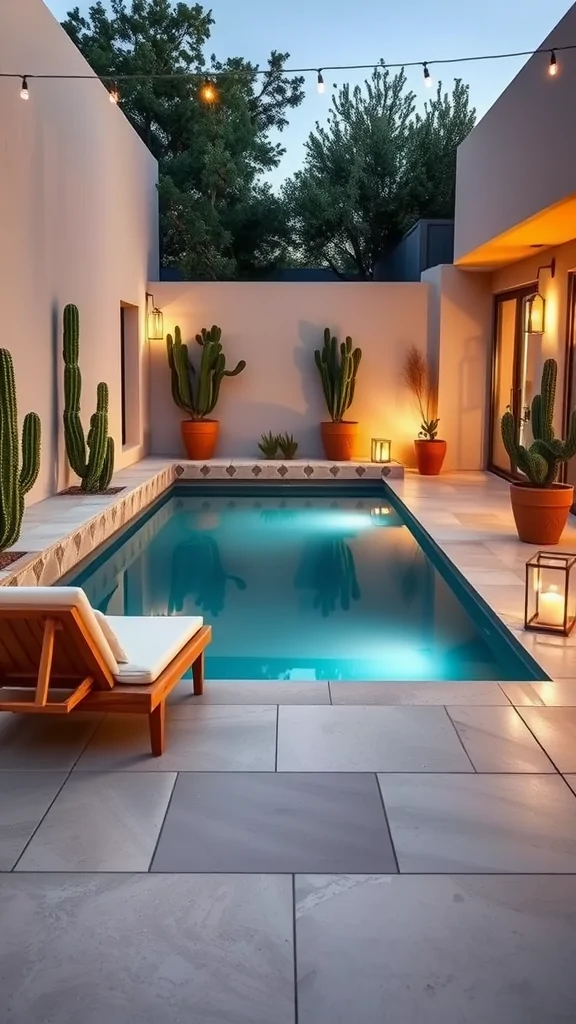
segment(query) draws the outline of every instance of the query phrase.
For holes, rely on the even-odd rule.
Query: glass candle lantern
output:
[[[391,460],[391,442],[389,439],[373,438],[371,440],[371,461],[377,463],[389,463]]]
[[[576,555],[570,553],[550,552],[541,552],[536,553],[526,564],[525,607],[524,629],[568,636],[571,632],[576,620],[576,572],[572,571],[576,563]]]

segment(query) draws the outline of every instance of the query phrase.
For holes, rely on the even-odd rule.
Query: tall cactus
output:
[[[215,325],[209,330],[203,328],[201,334],[196,335],[196,341],[202,348],[199,371],[196,371],[190,357],[187,345],[182,342],[180,328],[175,326],[174,336],[167,334],[167,353],[171,376],[172,395],[175,404],[193,420],[199,420],[209,416],[216,406],[223,377],[235,377],[245,369],[246,362],[241,359],[233,370],[226,370],[226,361],[221,342],[222,330]]]
[[[567,441],[556,438],[553,423],[557,376],[557,362],[553,359],[547,359],[543,365],[541,387],[541,393],[534,397],[531,407],[531,422],[534,441],[528,448],[518,443],[519,426],[512,412],[508,410],[503,416],[501,422],[501,430],[503,442],[512,464],[522,471],[534,487],[546,488],[551,487],[557,477],[559,465],[570,460],[576,453],[576,409],[571,413]]]
[[[338,346],[337,337],[331,337],[329,327],[324,330],[324,342],[322,350],[316,350],[314,354],[316,364],[320,374],[324,394],[329,414],[334,422],[341,422],[347,409],[351,406],[354,397],[357,374],[362,355],[361,349],[352,347],[352,340],[349,336]]]
[[[22,463],[19,469],[20,456],[18,434],[16,393],[12,358],[7,349],[0,349],[0,551],[16,543],[20,535],[26,495],[37,479],[40,463],[41,425],[37,413],[28,413],[24,418],[22,434]]]
[[[114,441],[108,434],[108,418],[109,396],[107,383],[99,383],[97,387],[97,409],[91,416],[89,431],[86,439],[80,416],[80,406],[82,382],[79,364],[79,314],[76,305],[67,304],[63,314],[63,342],[65,406],[63,416],[66,450],[69,463],[73,471],[81,480],[81,490],[91,493],[105,491],[110,484],[114,467]]]

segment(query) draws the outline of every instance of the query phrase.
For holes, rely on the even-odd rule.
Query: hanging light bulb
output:
[[[210,82],[206,82],[201,86],[200,93],[200,97],[204,103],[211,104],[215,103],[218,98],[218,91],[215,85]]]
[[[321,69],[318,69],[317,78],[317,90],[319,94],[323,94],[325,91],[325,85]]]
[[[423,67],[424,83],[427,88],[432,88],[433,81],[428,67],[426,62],[423,62]]]
[[[548,70],[549,75],[553,77],[557,75],[558,71],[558,67],[556,55],[554,49],[550,53],[550,58]]]
[[[26,76],[23,76],[22,81],[20,96],[24,100],[29,100],[29,94],[27,78]]]
[[[109,97],[110,103],[114,104],[118,104],[120,98],[118,89],[114,84],[109,92]]]

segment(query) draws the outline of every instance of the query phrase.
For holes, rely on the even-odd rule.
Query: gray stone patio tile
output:
[[[439,707],[356,707],[333,706],[300,708],[280,707],[279,712],[278,755],[278,771],[473,771],[472,766],[444,709]]]
[[[69,778],[17,865],[17,871],[148,871],[176,778],[173,772],[146,773],[76,773]]]
[[[67,717],[5,714],[0,716],[0,770],[40,770],[69,771],[72,767],[102,720],[102,715],[74,713]]]
[[[477,772],[511,772],[555,773],[555,769],[514,708],[509,707],[448,707],[447,711]]]
[[[576,707],[576,679],[561,679],[554,681],[535,682],[529,685],[533,695],[532,700],[529,693],[525,695],[526,699],[517,701],[521,705],[529,706]]]
[[[152,871],[296,872],[315,864],[319,870],[342,870],[346,864],[353,871],[396,871],[396,866],[375,776],[365,774],[185,773],[179,775],[153,863]]]
[[[6,772],[0,772],[0,871],[7,871],[11,870],[67,777],[67,772]]]
[[[563,776],[567,783],[576,795],[576,774],[567,774]]]
[[[568,707],[555,707],[533,708],[520,707],[519,713],[560,772],[567,773],[576,772],[576,708]]]
[[[534,683],[504,683],[503,681],[500,685],[504,693],[514,706],[544,706],[544,702],[536,690]]]
[[[11,1024],[79,1024],[182,1024],[294,1024],[292,916],[292,889],[289,877],[207,875],[196,877],[136,875],[22,875],[0,876],[0,982],[4,1019]]]
[[[568,1024],[574,1019],[576,980],[572,966],[576,909],[576,878],[491,876],[407,877],[296,877],[298,989],[299,1024],[401,1024],[554,1024]]]
[[[305,705],[316,704],[325,705],[330,703],[328,684],[324,682],[302,683],[231,681],[206,681],[204,694],[199,697],[191,696],[192,680],[183,680],[173,691],[167,703],[183,712],[198,705],[207,704]]]
[[[559,775],[523,775],[389,774],[378,776],[401,871],[435,873],[458,872],[526,872],[576,872],[576,800]]]
[[[352,682],[348,683],[330,682],[330,689],[333,704],[353,704],[368,705],[372,704],[401,706],[406,705],[510,705],[497,682],[423,682],[419,683],[407,682]]]
[[[80,759],[76,770],[96,771],[107,770],[164,771],[273,771],[275,766],[276,727],[277,709],[273,707],[198,706],[185,716],[170,713],[167,717],[165,751],[161,758],[153,757],[150,752],[147,716],[110,715],[103,723]]]

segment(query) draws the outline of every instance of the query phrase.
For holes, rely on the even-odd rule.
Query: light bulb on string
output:
[[[29,94],[27,78],[26,76],[22,76],[22,81],[20,93],[20,97],[24,100],[29,100]]]
[[[323,94],[325,91],[325,85],[321,69],[318,69],[317,76],[317,90],[319,94]]]
[[[200,89],[200,97],[203,102],[210,105],[216,102],[218,98],[218,91],[216,86],[210,82],[205,82]]]
[[[554,50],[551,50],[548,70],[548,74],[552,77],[556,76],[558,72],[558,65],[556,55]]]
[[[114,104],[118,104],[120,98],[118,89],[114,84],[109,92],[109,99],[110,103]]]
[[[423,69],[424,83],[427,88],[432,88],[433,81],[428,67],[427,62],[423,62]]]

